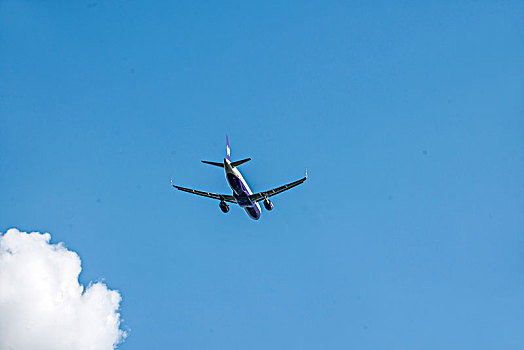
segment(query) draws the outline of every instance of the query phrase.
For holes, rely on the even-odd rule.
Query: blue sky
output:
[[[130,336],[118,349],[329,348],[388,349],[512,349],[524,347],[524,79],[524,3],[516,1],[351,2],[335,1],[302,2],[78,1],[6,1],[0,3],[0,233],[13,226],[26,231],[51,232],[53,242],[63,242],[82,257],[82,283],[101,279],[122,294],[122,315]],[[171,177],[180,185],[216,192],[228,192],[222,170],[199,163],[201,159],[220,161],[224,157],[226,132],[230,138],[233,159],[253,157],[241,170],[255,192],[301,178],[307,166],[310,177],[304,185],[274,198],[275,211],[264,212],[259,222],[252,221],[237,207],[224,216],[215,201],[175,191],[168,183]]]

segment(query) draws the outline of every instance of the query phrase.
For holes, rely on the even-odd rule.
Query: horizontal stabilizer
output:
[[[207,164],[219,167],[224,168],[224,164],[222,163],[207,161],[202,160],[201,162]]]
[[[246,158],[248,159],[245,159],[237,161],[232,162],[231,165],[232,167],[236,167],[247,162],[251,160],[251,158]]]

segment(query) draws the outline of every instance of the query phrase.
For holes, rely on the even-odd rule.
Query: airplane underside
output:
[[[261,212],[257,207],[253,206],[254,207],[246,207],[244,208],[246,212],[252,219],[257,220],[260,218],[261,214]]]
[[[226,178],[229,185],[233,191],[233,196],[239,206],[242,207],[251,218],[257,220],[261,217],[261,211],[259,205],[249,199],[250,191],[244,184],[236,175],[226,170]]]

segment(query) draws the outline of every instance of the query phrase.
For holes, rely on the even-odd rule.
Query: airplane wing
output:
[[[173,187],[179,190],[190,193],[210,198],[219,200],[223,200],[227,202],[237,204],[237,203],[233,196],[229,195],[219,194],[208,192],[197,190],[186,188],[172,184]]]
[[[306,170],[306,175],[305,177],[301,179],[287,184],[270,190],[253,194],[248,197],[254,202],[258,202],[263,200],[267,197],[270,197],[285,191],[301,184],[306,181],[307,177],[307,172]]]

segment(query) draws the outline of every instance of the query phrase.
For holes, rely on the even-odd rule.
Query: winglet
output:
[[[171,184],[173,187],[173,182],[171,177]]]
[[[229,142],[227,134],[226,135],[226,155],[228,160],[231,161],[231,154],[230,149]]]
[[[305,175],[306,180],[308,176],[307,172],[307,169],[306,167],[305,174]]]

